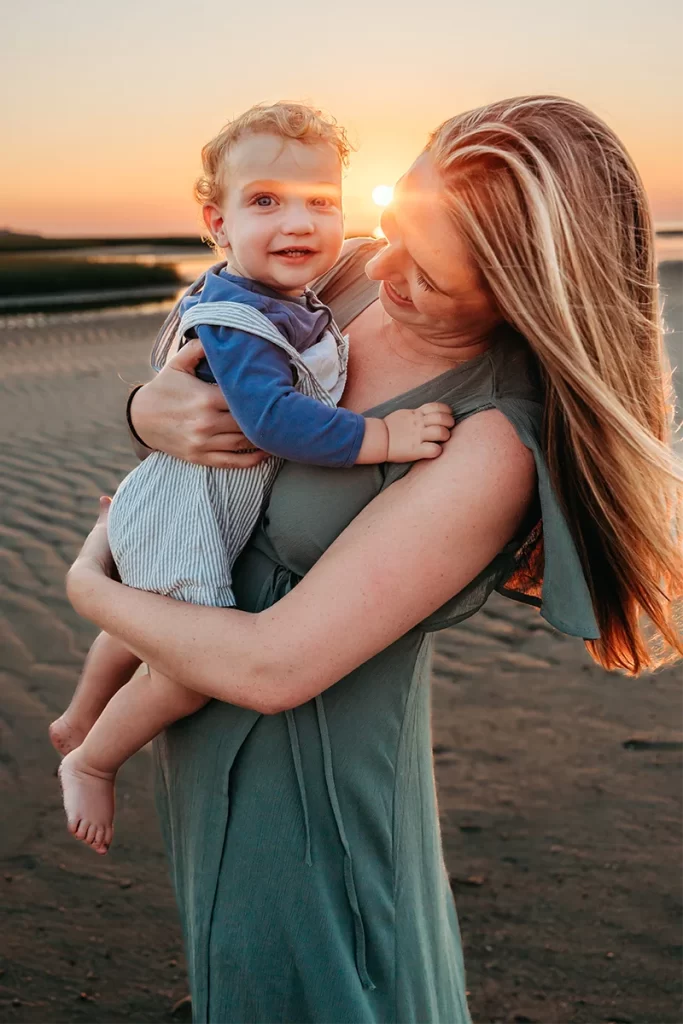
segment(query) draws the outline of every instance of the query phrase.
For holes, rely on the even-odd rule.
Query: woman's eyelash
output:
[[[430,291],[434,291],[433,288],[419,272],[417,275],[417,282],[419,286],[425,290]]]

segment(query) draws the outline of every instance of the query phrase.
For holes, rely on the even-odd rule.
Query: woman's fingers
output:
[[[110,496],[101,496],[99,499],[99,511],[97,523],[100,525],[106,525],[108,520],[108,516],[112,500]]]
[[[129,411],[134,430],[143,443],[149,447],[188,461],[202,461],[198,457],[212,435],[231,432],[240,433],[239,428],[228,412],[225,400],[219,388],[195,378],[190,369],[192,360],[201,354],[201,346],[187,355],[182,350],[149,382],[135,393]]]
[[[230,451],[217,452],[212,450],[205,453],[201,459],[201,464],[212,468],[233,469],[245,469],[254,467],[271,456],[267,453],[257,449],[248,452]]]
[[[250,468],[270,456],[253,445],[242,433],[234,432],[206,435],[189,431],[188,436],[188,449],[185,459],[191,462],[214,468]]]
[[[239,453],[254,449],[256,447],[240,432],[227,431],[229,432],[216,434],[207,439],[206,446],[206,450],[216,453],[226,452]]]
[[[112,576],[115,572],[115,566],[109,545],[107,528],[109,509],[112,500],[108,497],[100,497],[99,502],[99,511],[97,520],[93,528],[88,535],[76,560],[83,560],[94,566],[107,575]]]
[[[194,375],[194,372],[199,362],[204,358],[205,354],[200,340],[197,338],[190,341],[186,344],[170,359],[166,365],[169,368]]]
[[[248,450],[253,448],[228,410],[225,399],[219,387],[204,382],[194,377],[194,369],[204,354],[200,341],[196,339],[184,346],[166,365],[155,378],[135,394],[130,410],[134,429],[148,447],[159,450],[188,462],[220,468],[248,468],[257,464],[268,456]]]

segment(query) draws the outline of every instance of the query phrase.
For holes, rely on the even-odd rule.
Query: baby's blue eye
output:
[[[272,197],[268,196],[261,196],[256,199],[256,204],[262,207],[267,207],[271,205],[273,201]]]

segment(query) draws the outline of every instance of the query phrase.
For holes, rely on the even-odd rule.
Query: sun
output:
[[[388,205],[392,201],[393,195],[393,186],[385,185],[377,185],[372,192],[372,199],[377,206],[384,207]]]

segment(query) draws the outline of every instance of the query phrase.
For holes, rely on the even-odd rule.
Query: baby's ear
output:
[[[207,203],[203,206],[202,211],[203,219],[208,231],[216,244],[225,249],[229,246],[222,211],[214,204]]]

